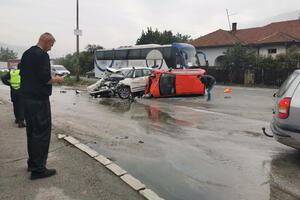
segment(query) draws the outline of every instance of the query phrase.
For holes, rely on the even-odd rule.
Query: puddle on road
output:
[[[109,106],[112,112],[116,112],[121,113],[128,112],[130,110],[132,101],[130,100],[123,100],[115,98],[103,98],[99,99],[99,104],[106,106]]]
[[[247,198],[248,193],[255,196],[248,199],[268,199],[269,189],[275,191],[278,183],[274,178],[278,176],[281,180],[296,183],[300,178],[297,174],[300,164],[295,161],[295,171],[290,175],[296,178],[286,177],[285,174],[289,167],[284,165],[285,161],[282,157],[272,162],[270,186],[261,184],[268,180],[269,171],[265,173],[260,165],[262,159],[268,160],[272,146],[263,139],[255,138],[261,135],[254,131],[257,123],[243,118],[242,122],[235,123],[233,128],[231,115],[225,116],[216,115],[212,112],[194,112],[186,109],[197,107],[214,106],[209,103],[199,102],[195,97],[195,102],[186,102],[182,100],[179,104],[174,100],[161,99],[157,100],[143,100],[143,103],[126,101],[116,98],[105,98],[97,99],[87,98],[82,91],[81,97],[75,95],[74,90],[66,93],[58,93],[67,108],[58,105],[56,109],[61,109],[62,116],[75,114],[80,116],[80,123],[92,121],[88,123],[91,130],[100,129],[99,133],[95,131],[95,135],[102,135],[97,144],[88,144],[94,147],[98,147],[99,152],[120,164],[125,169],[144,182],[151,188],[169,199],[222,199],[224,194],[229,199]],[[227,137],[230,132],[241,135],[241,137]],[[78,129],[79,122],[73,119]],[[143,144],[137,143],[144,140]],[[229,187],[224,187],[229,182]],[[114,127],[119,125],[119,129]],[[104,139],[104,135],[109,138]],[[253,146],[252,142],[258,146]],[[88,126],[84,123],[83,127]],[[177,137],[181,137],[179,141]],[[175,197],[172,195],[180,195]]]
[[[298,200],[300,195],[299,187],[300,183],[300,177],[299,173],[300,169],[300,155],[298,150],[289,149],[289,151],[281,153],[273,158],[271,162],[270,173],[270,181],[269,179],[270,187],[270,199],[277,199],[294,200]]]
[[[187,126],[192,127],[196,126],[192,123],[188,121],[177,119],[173,117],[169,114],[166,112],[161,111],[159,108],[149,105],[145,105],[135,101],[127,100],[123,100],[116,98],[102,98],[99,100],[99,104],[106,106],[113,112],[118,113],[127,113],[129,114],[131,119],[141,122],[148,122],[149,124],[149,118],[152,126],[154,122],[155,126],[153,126],[157,128],[159,127],[163,129],[166,126],[176,126],[180,127],[181,126]]]

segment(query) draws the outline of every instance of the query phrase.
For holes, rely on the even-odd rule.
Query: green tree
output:
[[[1,47],[0,50],[0,61],[6,62],[11,59],[17,59],[17,53],[12,50],[9,50],[11,49]]]
[[[99,45],[92,44],[88,44],[85,48],[87,52],[95,53],[93,52],[100,49],[103,49],[103,47]]]
[[[146,33],[143,29],[141,36],[137,39],[136,43],[137,45],[146,44],[162,44],[160,45],[166,44],[170,44],[176,42],[182,42],[182,43],[190,41],[191,39],[189,35],[183,35],[179,33],[178,33],[175,35],[173,35],[172,31],[168,31],[166,30],[162,32],[159,32],[157,28],[154,32],[151,27],[148,27]]]
[[[249,69],[254,69],[256,65],[256,55],[255,50],[247,47],[241,46],[243,45],[239,43],[232,46],[234,47],[228,48],[226,52],[224,52],[224,56],[221,62],[221,65],[229,71],[229,78],[231,82],[233,82],[240,79],[243,79],[244,74],[241,74],[244,70]]]
[[[103,47],[99,45],[89,44],[85,47],[85,51],[80,52],[79,55],[80,74],[85,74],[85,72],[92,70],[94,67],[94,51],[95,51],[99,49],[103,49]],[[74,54],[69,54],[64,57],[55,59],[55,63],[63,65],[72,73],[70,74],[76,74],[76,69],[77,71],[76,64],[76,53],[72,53]]]
[[[275,60],[277,63],[279,68],[283,68],[292,69],[299,68],[300,66],[300,48],[296,46],[292,46],[287,49],[286,53],[282,54],[278,54],[275,59]]]

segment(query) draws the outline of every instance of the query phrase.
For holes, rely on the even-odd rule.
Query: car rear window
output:
[[[278,95],[276,96],[280,97],[284,94],[295,79],[298,75],[299,74],[295,72],[291,74],[284,82],[279,89]]]

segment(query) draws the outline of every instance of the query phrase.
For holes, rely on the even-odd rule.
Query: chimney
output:
[[[233,23],[232,24],[232,32],[236,32],[237,30],[237,23],[235,22]]]

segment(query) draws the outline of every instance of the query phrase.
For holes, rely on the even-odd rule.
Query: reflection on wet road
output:
[[[297,199],[294,195],[300,195],[298,189],[300,164],[298,152],[262,135],[261,128],[266,127],[269,132],[269,122],[272,116],[273,101],[272,96],[274,90],[268,89],[258,89],[232,88],[231,99],[224,99],[223,87],[218,86],[213,90],[212,102],[207,102],[205,97],[200,97],[149,99],[138,99],[134,102],[121,100],[117,98],[94,99],[89,97],[87,93],[82,92],[77,96],[73,90],[66,90],[66,93],[59,93],[66,88],[55,88],[51,99],[54,125],[66,133],[74,136],[84,141],[93,148],[114,161],[165,199],[180,200],[224,200],[254,199],[258,200],[275,199],[286,193],[289,200]]]
[[[156,192],[165,199],[179,200],[218,199],[255,199],[260,200],[270,199],[273,184],[270,180],[270,169],[273,169],[272,158],[282,152],[289,152],[294,150],[283,146],[268,138],[263,137],[261,130],[262,126],[268,129],[271,118],[273,102],[272,97],[273,91],[262,89],[253,90],[233,89],[232,98],[225,100],[222,87],[216,87],[212,102],[206,102],[206,98],[200,97],[149,99],[137,99],[133,102],[112,98],[93,99],[83,92],[77,97],[71,90],[65,94],[55,95],[54,102],[59,101],[55,106],[55,124],[61,123],[73,130],[74,136],[87,141],[89,145],[101,153],[113,160]]]

